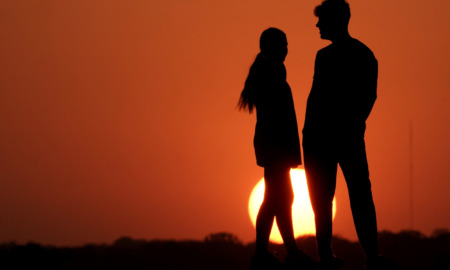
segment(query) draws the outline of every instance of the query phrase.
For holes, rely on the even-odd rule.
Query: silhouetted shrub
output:
[[[221,232],[219,233],[215,233],[211,234],[204,238],[206,243],[212,243],[210,242],[217,243],[227,243],[239,245],[242,245],[241,241],[235,236],[233,234],[225,232]]]

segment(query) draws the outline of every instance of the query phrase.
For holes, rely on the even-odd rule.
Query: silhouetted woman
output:
[[[252,259],[252,268],[256,268],[281,263],[268,252],[269,237],[275,217],[287,251],[286,264],[300,266],[304,269],[312,269],[316,267],[316,263],[297,248],[293,232],[292,215],[292,207],[294,195],[290,177],[290,169],[296,167],[301,164],[300,146],[296,116],[291,90],[286,80],[286,72],[284,61],[287,54],[287,42],[286,35],[280,29],[270,28],[263,32],[260,38],[260,51],[251,67],[239,100],[239,107],[252,113],[256,107],[257,120],[254,139],[254,146],[257,164],[264,168],[265,189],[264,200],[259,211],[256,222],[256,252]]]

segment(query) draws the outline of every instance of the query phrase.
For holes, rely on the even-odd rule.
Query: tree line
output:
[[[255,248],[255,242],[244,244],[233,234],[224,232],[207,235],[204,240],[186,240],[182,241],[168,240],[152,240],[134,239],[130,237],[122,237],[110,244],[88,244],[78,247],[64,247],[46,246],[35,243],[20,245],[13,242],[0,244],[0,269],[33,269],[37,268],[50,269],[125,269],[129,270],[138,269],[194,269],[198,270],[207,269],[231,269],[235,270],[248,269],[250,260]],[[380,251],[387,257],[397,263],[400,270],[415,270],[450,269],[450,231],[446,229],[435,230],[431,236],[427,236],[417,231],[404,231],[397,233],[383,231],[379,233]],[[349,241],[336,235],[333,239],[333,244],[336,254],[345,260],[345,265],[341,270],[363,269],[364,263],[364,255],[357,241]],[[314,258],[318,259],[315,250],[315,239],[312,235],[297,238],[298,246]],[[286,255],[283,245],[271,244],[271,250],[282,258]]]

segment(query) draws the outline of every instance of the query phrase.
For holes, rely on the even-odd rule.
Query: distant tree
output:
[[[409,237],[413,239],[422,239],[427,237],[422,233],[422,232],[414,230],[404,230],[400,232],[399,231],[398,236],[407,237]]]
[[[224,232],[221,232],[217,233],[213,233],[205,237],[205,242],[222,243],[227,243],[239,245],[242,245],[242,243],[237,237],[230,233]]]
[[[146,242],[145,240],[137,240],[133,239],[130,237],[122,237],[113,242],[113,244],[114,247],[125,248],[139,248],[147,243]]]
[[[438,238],[443,236],[447,236],[450,235],[450,230],[446,228],[439,228],[435,230],[434,230],[431,236],[433,238]]]

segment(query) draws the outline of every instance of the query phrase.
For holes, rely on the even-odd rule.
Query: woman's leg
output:
[[[294,198],[294,194],[290,176],[290,168],[278,166],[276,167],[266,167],[264,175],[265,179],[265,188],[264,201],[260,209],[257,220],[257,251],[262,252],[267,252],[268,242],[274,218],[275,216],[278,227],[288,254],[286,258],[286,264],[295,268],[300,267],[305,270],[310,269],[317,269],[317,263],[307,255],[298,249],[294,236],[292,216],[292,207]]]
[[[258,213],[256,221],[256,253],[262,254],[267,253],[268,247],[269,239],[275,216],[274,198],[273,181],[274,180],[270,172],[270,169],[264,168],[264,181],[265,187],[264,198]]]
[[[294,254],[298,251],[294,236],[292,218],[292,207],[294,196],[290,175],[290,168],[286,166],[278,166],[274,167],[265,168],[266,189],[268,193],[266,193],[273,210],[279,230],[288,253]]]
[[[261,254],[267,253],[268,249],[268,244],[271,231],[274,219],[274,212],[266,195],[267,191],[265,192],[264,200],[259,210],[256,221],[256,253]]]

